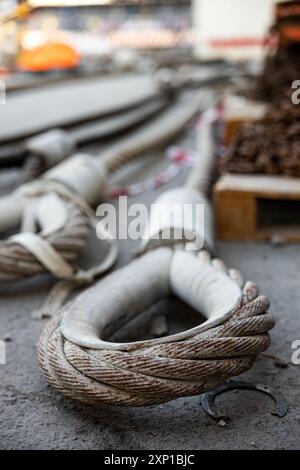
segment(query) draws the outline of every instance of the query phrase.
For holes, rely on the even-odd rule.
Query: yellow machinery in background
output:
[[[42,44],[29,49],[22,47],[22,40],[27,30],[27,20],[32,12],[38,8],[49,5],[45,2],[31,2],[30,0],[19,3],[14,10],[0,18],[0,24],[3,35],[8,34],[10,37],[7,42],[8,46],[6,57],[7,60],[2,59],[2,66],[7,65],[9,69],[15,69],[30,72],[45,72],[53,70],[71,69],[77,67],[80,62],[80,55],[73,46],[62,41],[58,40],[49,40]],[[49,6],[52,6],[50,1]],[[61,2],[62,7],[64,2]]]

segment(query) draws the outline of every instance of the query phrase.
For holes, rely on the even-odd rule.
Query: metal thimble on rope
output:
[[[223,261],[212,258],[210,253],[214,251],[213,234],[213,215],[206,193],[213,163],[213,149],[210,125],[202,133],[202,141],[199,165],[188,180],[186,187],[166,192],[156,203],[161,214],[156,212],[151,216],[162,221],[161,226],[150,221],[141,250],[143,254],[127,266],[109,275],[68,303],[46,327],[39,341],[39,362],[46,379],[59,391],[67,397],[84,403],[132,406],[143,406],[160,404],[180,397],[202,394],[224,383],[227,379],[245,372],[252,367],[258,354],[270,346],[269,330],[274,327],[274,320],[268,313],[269,300],[260,294],[257,286],[251,282],[245,282],[238,271],[227,269]],[[187,331],[157,339],[123,343],[112,342],[112,337],[129,324],[133,327],[140,315],[162,300],[172,296],[179,298],[206,318],[205,322]],[[206,222],[203,241],[203,228],[196,219],[188,217],[173,221],[172,226],[164,224],[166,212],[173,202],[205,205]],[[189,235],[194,234],[194,248],[191,252],[191,237],[165,240],[164,247],[157,239],[157,235],[168,229],[172,234],[180,228]]]
[[[41,179],[22,186],[11,195],[0,199],[0,231],[12,230],[19,226],[21,232],[0,243],[0,282],[16,281],[40,274],[49,273],[61,282],[50,293],[40,315],[51,316],[52,312],[66,299],[74,286],[90,283],[110,268],[116,260],[118,250],[116,242],[107,231],[103,229],[102,239],[106,239],[109,244],[107,256],[101,264],[84,272],[75,264],[80,252],[85,245],[91,227],[95,222],[93,212],[90,208],[105,198],[108,178],[125,164],[137,158],[150,149],[166,144],[179,133],[199,111],[205,102],[203,92],[191,97],[181,96],[172,106],[160,114],[159,118],[153,120],[122,138],[96,157],[86,154],[77,154],[46,172]]]

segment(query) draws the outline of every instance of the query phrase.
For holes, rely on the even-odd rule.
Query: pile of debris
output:
[[[265,117],[261,120],[241,126],[237,131],[229,151],[222,161],[222,170],[233,173],[281,175],[293,177],[300,177],[300,107],[293,105],[290,99],[286,100],[271,106]]]
[[[299,80],[300,76],[300,43],[294,43],[283,49],[279,49],[274,53],[269,54],[266,59],[263,73],[258,79],[254,92],[254,98],[262,101],[271,102],[277,101],[282,95],[289,91],[291,96],[292,90],[292,85],[294,81]]]
[[[274,175],[284,175],[292,177],[300,177],[300,109],[294,101],[292,97],[298,97],[299,91],[295,82],[300,79],[300,0],[294,0],[285,2],[279,2],[276,6],[276,20],[270,35],[271,39],[275,39],[277,46],[275,52],[270,50],[265,63],[264,71],[258,80],[254,94],[254,98],[270,103],[268,111],[263,119],[243,125],[238,129],[228,154],[222,161],[222,169],[234,173],[254,173]]]
[[[300,0],[291,0],[293,1],[279,2],[276,6],[276,16],[275,23],[271,30],[269,39],[270,45],[277,44],[275,51],[271,48],[265,62],[264,70],[258,81],[255,93],[255,98],[270,102],[274,100],[278,100],[286,90],[291,90],[292,83],[300,77]]]

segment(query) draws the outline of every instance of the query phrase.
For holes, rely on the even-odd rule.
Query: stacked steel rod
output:
[[[276,19],[271,31],[271,36],[277,44],[277,48],[274,51],[271,47],[265,61],[264,71],[258,81],[256,89],[256,98],[269,102],[278,101],[291,87],[294,81],[299,79],[300,73],[300,0],[293,0],[286,2],[278,2],[276,8]]]
[[[283,175],[293,177],[300,177],[300,107],[294,105],[287,99],[280,103],[271,107],[263,120],[243,125],[238,129],[228,153],[222,162],[222,169],[234,173],[262,174],[277,175]]]
[[[283,175],[293,177],[300,177],[300,109],[293,97],[297,97],[297,85],[295,81],[300,79],[300,1],[295,1],[277,3],[276,12],[276,22],[273,28],[278,44],[276,51],[269,52],[265,62],[264,71],[258,80],[254,95],[255,99],[265,100],[269,105],[268,111],[262,120],[240,126],[236,134],[228,153],[221,163],[222,170],[234,173],[254,173],[274,175]]]

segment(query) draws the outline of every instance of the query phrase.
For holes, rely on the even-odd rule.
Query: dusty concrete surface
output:
[[[300,380],[300,367],[291,366],[287,369],[277,369],[270,360],[260,359],[252,372],[245,374],[244,378],[262,382],[282,392],[290,404],[290,412],[282,419],[271,415],[273,404],[267,397],[257,393],[247,392],[231,393],[219,399],[218,403],[229,412],[231,420],[226,428],[222,428],[204,414],[200,406],[198,397],[181,399],[162,406],[138,409],[105,407],[91,408],[75,404],[65,399],[47,385],[38,368],[36,360],[36,343],[44,323],[31,319],[30,311],[39,304],[46,287],[35,285],[25,290],[15,288],[6,293],[1,290],[1,337],[9,333],[12,340],[7,346],[7,365],[1,367],[0,449],[227,449],[300,449],[300,404],[299,400]],[[272,335],[273,339],[272,351],[286,357],[291,356],[291,343],[300,337],[300,324],[299,305],[300,301],[299,278],[300,254],[298,247],[291,247],[275,250],[266,245],[220,244],[220,253],[229,265],[240,267],[248,278],[257,280],[263,292],[270,296],[272,303],[272,312],[279,322]]]
[[[0,365],[0,449],[162,449],[166,450],[181,449],[300,449],[300,366],[290,366],[286,369],[277,369],[271,360],[264,358],[259,359],[254,369],[242,377],[246,380],[257,381],[270,386],[283,394],[290,404],[290,410],[286,417],[281,419],[271,414],[274,408],[272,401],[267,397],[258,393],[242,391],[237,393],[233,392],[218,399],[218,404],[227,411],[231,419],[226,427],[222,428],[204,413],[199,404],[199,397],[181,399],[158,407],[142,408],[87,407],[70,402],[50,387],[43,378],[37,364],[36,345],[40,333],[46,322],[32,319],[30,313],[39,306],[43,297],[51,284],[48,280],[40,279],[17,285],[0,286],[0,340],[9,334],[11,341],[7,343],[7,365]],[[218,243],[218,252],[229,266],[240,268],[247,279],[256,280],[263,293],[269,296],[272,302],[272,312],[277,320],[277,326],[272,334],[273,342],[271,352],[290,359],[292,354],[291,343],[300,338],[300,246],[273,248],[268,244]],[[131,257],[131,250],[136,245],[122,241],[119,265],[125,264]],[[155,173],[162,164],[157,160],[150,159],[146,164],[148,174]],[[89,245],[87,258],[92,259],[98,252],[99,246],[96,240]],[[149,203],[156,195],[152,192],[141,198],[135,198],[133,202],[144,200]],[[183,179],[182,175],[171,183],[176,186]],[[134,177],[139,180],[140,174],[139,170]]]

